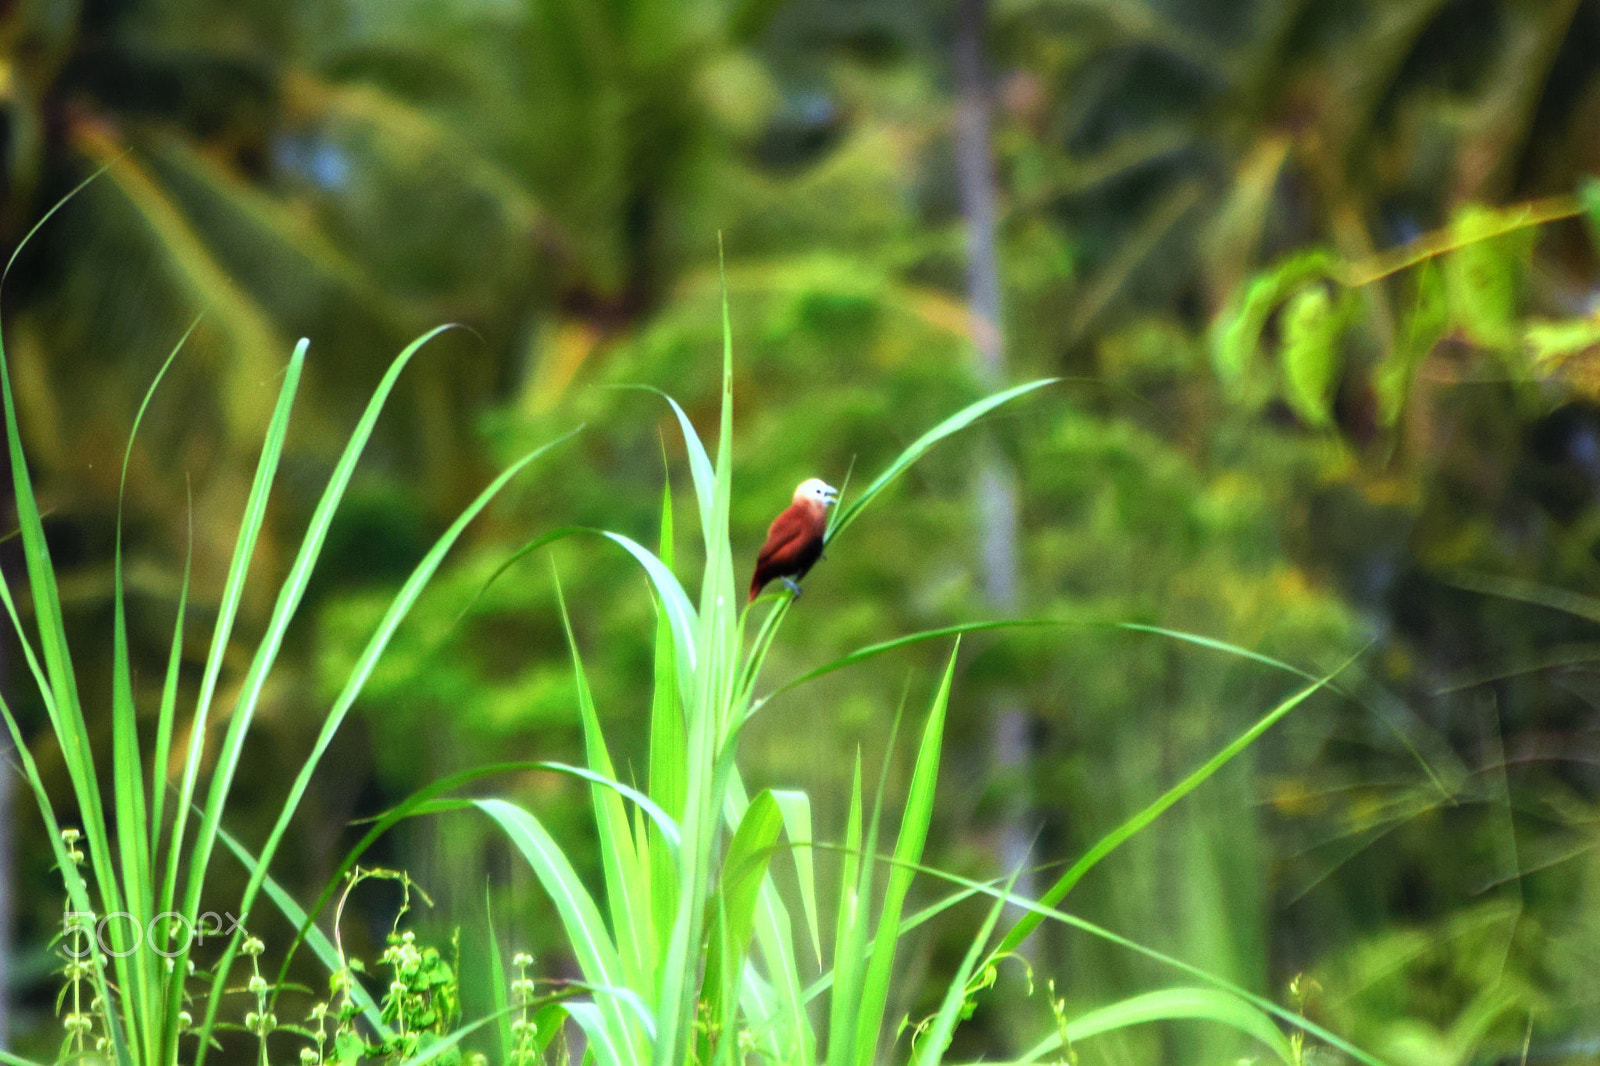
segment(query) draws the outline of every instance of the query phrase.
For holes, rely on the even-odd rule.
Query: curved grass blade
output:
[[[48,221],[56,213],[90,184],[106,173],[113,165],[133,149],[129,148],[120,153],[114,158],[103,164],[61,198],[36,222],[16,245],[3,270],[0,270],[0,284],[3,284],[17,258],[35,235]]]
[[[617,792],[593,782],[590,791],[613,934],[622,954],[624,973],[631,988],[646,988],[654,984],[656,945],[651,908],[648,866],[640,861],[640,855],[624,805]],[[615,774],[559,581],[555,579],[555,592],[571,659],[587,762],[593,769],[585,773],[610,782]]]
[[[1054,378],[1044,378],[1005,390],[971,404],[947,418],[925,433],[899,455],[863,492],[861,496],[836,514],[826,536],[826,543],[830,543],[850,525],[878,494],[897,478],[912,464],[941,440],[963,429],[999,406],[1058,380]]]
[[[1383,1062],[1328,1030],[1295,1013],[1205,970],[1108,930],[1084,919],[984,883],[976,882],[948,872],[924,867],[921,872],[996,898],[997,904],[1018,906],[1042,919],[1054,920],[1151,959],[1166,966],[1203,981],[1215,988],[1230,994],[1298,1029],[1367,1066],[1387,1066]]]
[[[578,965],[588,983],[608,988],[623,988],[623,962],[608,934],[598,909],[563,852],[536,816],[504,800],[474,800],[471,804],[497,823],[530,864],[555,906]],[[627,1066],[642,1060],[644,1049],[629,1033],[632,1028],[616,997],[603,995],[593,1004],[572,1004],[567,1009],[590,1037],[591,1047],[604,1063]]]
[[[816,895],[816,882],[814,864],[812,809],[807,793],[795,790],[772,790],[772,795],[782,814],[785,832],[790,842],[791,854],[796,870],[802,906],[816,961],[820,965],[822,957]]]
[[[1231,1027],[1253,1038],[1270,1049],[1285,1066],[1297,1066],[1298,1061],[1288,1041],[1271,1017],[1240,998],[1215,989],[1180,987],[1149,992],[1089,1011],[1068,1022],[1065,1027],[1067,1039],[1074,1044],[1100,1034],[1152,1022],[1184,1019],[1207,1021]],[[1017,1066],[1032,1063],[1061,1049],[1061,1034],[1053,1034],[1029,1049],[1015,1061]]]
[[[1105,835],[1061,876],[1040,898],[1040,906],[1049,907],[1063,899],[1085,874],[1120,845],[1152,822],[1176,802],[1191,792],[1244,750],[1290,711],[1321,689],[1352,662],[1353,658],[1333,672],[1299,690],[1276,706],[1231,742],[1151,803]],[[991,959],[1015,950],[1043,920],[1036,910],[1025,915],[1007,932],[991,955]]]
[[[603,1012],[594,1002],[577,1002],[566,1005],[566,1012],[582,1029],[589,1042],[589,1051],[598,1062],[615,1066],[632,1065],[633,1060],[625,1059],[616,1034],[608,1024]]]
[[[1384,728],[1395,736],[1430,780],[1440,797],[1452,803],[1459,788],[1460,770],[1450,774],[1459,782],[1455,788],[1446,782],[1441,773],[1418,748],[1412,737],[1378,709],[1366,696],[1338,684],[1331,677],[1327,682],[1328,689],[1355,700],[1375,717]],[[1229,642],[1192,633],[1139,623],[1120,623],[1118,627],[1126,630],[1155,634],[1263,664],[1308,680],[1317,680],[1319,675],[1303,670],[1288,663]],[[1342,673],[1348,663],[1339,669]]]
[[[377,386],[342,453],[315,508],[300,547],[283,582],[266,629],[247,672],[216,759],[216,763],[191,858],[184,913],[191,917],[198,914],[199,899],[216,833],[258,701],[287,630],[299,606],[335,514],[391,392],[412,357],[430,340],[452,327],[442,325],[421,335],[402,350]],[[203,1064],[206,1042],[202,1038],[196,1066]],[[264,848],[263,859],[270,864],[272,851]],[[225,967],[220,967],[218,985],[225,976]]]
[[[1460,572],[1449,575],[1447,583],[1466,590],[1544,607],[1600,624],[1600,599],[1535,582],[1484,574]]]
[[[602,536],[623,547],[645,568],[667,613],[678,646],[679,658],[684,667],[682,682],[691,681],[698,664],[697,648],[695,639],[698,617],[684,590],[670,570],[649,550],[626,536],[608,531],[595,530]]]
[[[215,766],[190,856],[182,913],[191,922],[198,920],[201,895],[220,823],[256,707],[289,625],[297,611],[335,513],[385,403],[403,369],[422,346],[449,326],[427,331],[401,351],[378,385],[331,475],[280,590],[265,631],[248,668],[215,761]],[[199,1038],[195,1066],[203,1066],[222,993],[241,934],[236,932],[215,970],[211,995],[197,1033]],[[268,440],[279,453],[287,426],[287,412],[280,394],[279,411],[275,413]],[[175,983],[169,989],[169,1027],[175,1029],[180,998]],[[264,506],[270,481],[264,483],[259,480],[252,490],[250,507]],[[245,922],[258,884],[248,885],[238,920]],[[263,864],[270,865],[276,841],[270,839],[262,854]],[[296,349],[294,366],[302,365],[307,344],[303,339]],[[197,720],[191,755],[203,736]],[[220,663],[207,674],[213,680]],[[175,969],[172,982],[181,978]]]
[[[101,906],[91,913],[110,914],[124,911],[122,878],[111,843],[105,807],[67,640],[65,624],[55,573],[23,448],[8,360],[0,337],[0,400],[3,404],[18,529],[21,537],[43,668],[27,638],[5,580],[0,575],[0,590],[57,740],[78,807],[78,815]],[[97,972],[96,980],[108,1023],[112,1057],[121,1066],[136,1057],[127,1041],[139,1042],[138,1056],[149,1055],[148,1038],[153,1028],[130,996],[111,999],[104,993],[108,978]],[[130,923],[114,922],[108,928],[115,982],[121,988],[147,990],[147,983],[135,974],[137,945],[129,942]],[[60,851],[60,840],[51,842]]]
[[[199,322],[197,317],[166,357],[138,407],[128,436],[119,483],[113,565],[112,785],[118,853],[121,865],[126,909],[140,929],[149,929],[154,915],[153,863],[159,827],[153,831],[139,742],[129,649],[123,569],[123,517],[128,471],[139,427],[159,384]],[[129,1020],[129,1037],[147,1061],[154,1061],[161,1051],[156,1022],[161,1016],[159,959],[154,951],[135,952],[126,965],[130,981],[121,988]],[[161,772],[159,763],[152,766],[152,773]]]
[[[261,870],[251,878],[240,901],[240,923],[246,921],[253,899],[314,773],[340,725],[358,697],[394,633],[465,528],[525,466],[572,436],[571,432],[521,458],[487,486],[438,539],[401,588],[367,644],[323,724],[312,749],[297,774],[271,833],[261,850]],[[217,968],[207,1009],[207,1020],[213,1019],[219,1005],[228,968],[240,939],[236,933]]]
[[[763,790],[748,805],[734,831],[725,852],[719,892],[715,902],[718,918],[706,964],[701,996],[714,1029],[732,1032],[737,1010],[737,989],[744,972],[748,950],[755,928],[757,906],[773,852],[772,848],[783,825],[782,812],[771,793]]]
[[[489,587],[519,561],[536,550],[563,539],[581,533],[598,535],[619,544],[637,559],[645,569],[667,614],[679,661],[684,668],[679,687],[686,685],[693,672],[697,660],[695,636],[698,616],[682,587],[666,565],[650,551],[624,535],[585,526],[564,526],[550,531],[524,544],[493,572],[457,617],[458,621],[467,615]]]
[[[993,620],[958,624],[918,632],[860,648],[840,658],[806,672],[780,685],[752,707],[752,713],[781,693],[828,674],[899,649],[948,636],[959,636],[966,633],[1003,629],[1044,627],[1067,625],[1100,626],[1109,627],[1116,624],[1091,621],[1038,619],[1018,619],[1014,620]]]
[[[941,1006],[929,1028],[920,1038],[922,1045],[914,1060],[915,1066],[936,1066],[940,1062],[953,1034],[955,1026],[962,1015],[969,995],[968,985],[982,955],[984,947],[998,922],[1019,872],[1020,868],[1011,875],[997,897],[950,983]]]
[[[709,456],[702,441],[683,409],[674,398],[662,390],[646,385],[630,385],[625,387],[653,393],[666,401],[671,407],[679,423],[684,438],[690,469],[703,529],[710,529],[712,525],[712,516],[716,493],[716,476]]]
[[[857,1033],[856,1066],[870,1066],[874,1060],[885,1011],[903,907],[914,877],[914,865],[920,862],[933,815],[935,787],[940,761],[945,720],[960,643],[957,639],[924,726],[883,899],[881,903],[873,948],[862,987]]]
[[[613,790],[645,811],[668,844],[675,849],[678,843],[678,829],[675,822],[646,796],[633,788],[580,767],[549,761],[520,761],[485,765],[446,776],[414,792],[399,804],[371,820],[372,825],[359,841],[347,851],[314,904],[305,910],[279,970],[275,988],[286,985],[290,966],[299,943],[309,934],[315,921],[341,889],[344,879],[370,847],[397,823],[408,818],[463,809],[472,805],[468,799],[445,804],[435,803],[438,797],[475,781],[505,773],[545,770],[567,774]]]
[[[514,1008],[510,1006],[455,1029],[445,1036],[401,1062],[398,1066],[422,1066],[438,1059],[454,1049],[467,1037],[480,1028],[504,1018]]]
[[[164,821],[164,806],[167,790],[167,776],[170,757],[182,660],[183,642],[193,562],[193,516],[191,499],[188,516],[189,520],[184,572],[177,599],[177,607],[159,711],[151,766],[151,808],[149,849],[153,865],[159,866],[159,847]]]
[[[303,338],[297,345],[287,367],[249,495],[224,586],[200,687],[190,726],[190,737],[174,812],[175,818],[160,901],[161,911],[177,908],[177,879],[185,844],[186,829],[203,762],[209,714],[259,534],[264,522],[268,498],[286,438],[288,423],[309,343]],[[163,1049],[163,1061],[171,1061],[176,1054],[175,1035],[182,998],[181,975],[176,969],[168,982],[167,1029],[173,1036]],[[186,905],[184,915],[192,923],[198,914],[198,886],[190,885],[189,895],[196,897],[192,915]],[[202,1055],[207,1044],[203,1035],[200,1045]],[[197,867],[190,865],[191,876]]]
[[[1283,661],[1235,644],[1198,634],[1148,624],[1123,622],[1117,624],[1117,628],[1167,637],[1241,658],[1254,661],[1311,681],[1318,680],[1319,676]]]

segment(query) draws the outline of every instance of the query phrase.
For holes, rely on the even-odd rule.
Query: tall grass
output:
[[[642,794],[618,779],[562,599],[588,767],[544,766],[588,781],[603,874],[604,897],[594,898],[538,814],[501,798],[472,800],[521,853],[554,903],[589,996],[561,1009],[584,1033],[589,1057],[605,1066],[764,1062],[864,1066],[881,1061],[941,1062],[955,1027],[1002,959],[1042,920],[1060,921],[1147,954],[1202,982],[1146,994],[1058,1024],[1021,1062],[1058,1054],[1073,1039],[1161,1019],[1200,1018],[1244,1032],[1285,1062],[1298,1065],[1301,1045],[1286,1038],[1273,1016],[1372,1065],[1370,1057],[1275,1004],[1054,908],[1091,867],[1203,782],[1329,680],[1313,679],[1074,863],[1040,903],[1016,898],[1008,881],[976,884],[923,866],[956,661],[955,647],[923,718],[906,795],[886,797],[886,765],[869,792],[858,759],[842,841],[828,846],[841,853],[830,942],[824,946],[810,799],[803,792],[771,789],[749,794],[737,765],[740,730],[762,709],[762,667],[794,600],[789,590],[770,593],[746,610],[734,579],[729,534],[732,397],[731,329],[724,297],[721,412],[714,458],[679,405],[666,396],[684,435],[706,559],[697,601],[676,577],[671,490],[663,493],[659,551],[612,532],[564,529],[539,537],[516,555],[583,531],[612,540],[643,568],[653,588],[657,614],[648,774]],[[977,895],[990,897],[990,908],[934,1015],[915,1027],[915,1041],[897,1044],[887,1009],[897,953],[908,931]],[[1050,383],[1043,379],[995,394],[957,412],[926,432],[835,515],[827,535],[830,545],[919,457],[990,411]],[[1021,622],[977,622],[887,641],[817,668],[784,688],[906,644]],[[939,902],[907,914],[913,879],[920,873],[954,886]],[[1024,917],[991,947],[990,938],[1008,901],[1023,907]],[[791,856],[798,884],[784,892],[771,858],[780,851]]]
[[[433,784],[382,818],[346,858],[347,871],[376,836],[405,816],[469,807],[490,819],[526,861],[553,902],[581,979],[530,1017],[526,996],[414,1053],[406,1066],[445,1054],[494,1020],[502,1063],[524,1063],[569,1023],[582,1032],[586,1060],[605,1066],[770,1062],[812,1066],[865,1066],[891,1058],[936,1064],[996,966],[1041,920],[1059,921],[1158,959],[1200,983],[1152,992],[1070,1019],[1054,1001],[1055,1032],[1018,1061],[1035,1061],[1100,1032],[1159,1019],[1201,1018],[1245,1032],[1281,1061],[1299,1066],[1301,1043],[1286,1038],[1276,1018],[1373,1066],[1373,1059],[1276,1005],[1055,908],[1086,871],[1205,780],[1328,680],[1316,678],[1075,862],[1039,902],[1015,897],[1011,880],[968,882],[923,864],[956,668],[955,646],[920,724],[907,794],[889,799],[885,765],[871,789],[858,759],[839,852],[840,872],[827,900],[818,882],[811,800],[800,790],[747,790],[737,763],[741,730],[762,708],[763,665],[793,602],[793,592],[770,593],[747,607],[736,583],[729,531],[733,397],[731,331],[724,298],[721,413],[714,459],[679,405],[667,397],[683,431],[706,559],[696,598],[678,580],[671,486],[663,492],[657,551],[617,533],[562,528],[531,541],[525,552],[570,535],[599,535],[617,545],[647,573],[657,608],[647,779],[641,789],[619,779],[562,599],[587,765],[534,764],[587,782],[605,889],[597,898],[537,813],[504,798],[445,800],[445,794],[502,767],[482,767]],[[257,705],[350,478],[400,372],[437,329],[401,351],[379,386],[330,476],[231,705],[214,759],[205,755],[225,658],[278,468],[308,347],[303,340],[287,364],[221,597],[176,779],[165,776],[178,730],[179,666],[189,582],[185,578],[153,737],[139,735],[121,570],[120,520],[115,588],[110,774],[98,772],[44,530],[23,452],[11,386],[0,346],[0,382],[34,622],[31,633],[2,575],[0,592],[63,757],[84,850],[68,835],[9,704],[0,709],[53,844],[72,910],[85,917],[127,916],[103,927],[107,943],[80,978],[92,986],[99,1055],[124,1066],[206,1060],[237,955],[244,949],[259,989],[258,946],[237,929],[193,1004],[187,965],[219,843],[243,861],[251,876],[233,911],[244,924],[264,891],[333,973],[349,977],[344,957],[314,923],[337,884],[307,913],[276,886],[267,872],[329,744],[396,630],[465,527],[513,476],[560,440],[527,455],[493,481],[443,534],[400,589],[334,701],[265,841],[251,853],[222,828]],[[887,1013],[896,958],[906,934],[962,902],[986,896],[989,907],[937,1010],[902,1042]],[[922,454],[996,408],[1049,384],[1038,380],[982,399],[933,426],[832,517],[831,544]],[[905,645],[1018,622],[977,622],[889,640],[817,668],[788,686]],[[349,990],[378,1043],[392,1036],[372,997],[355,984]],[[950,886],[935,903],[907,912],[918,875]],[[1005,903],[1021,906],[1026,915],[991,946]],[[27,1060],[0,1051],[0,1062],[24,1066]],[[512,962],[525,986],[527,959]]]
[[[361,454],[403,369],[441,327],[416,339],[396,357],[369,402],[326,483],[228,713],[217,752],[206,754],[226,654],[236,645],[234,627],[266,516],[309,346],[302,339],[285,367],[219,603],[175,781],[166,776],[179,722],[179,673],[190,581],[185,573],[153,737],[141,737],[134,697],[122,565],[120,512],[115,565],[110,773],[98,770],[85,706],[103,698],[79,689],[47,538],[22,445],[9,369],[0,342],[0,388],[33,621],[31,633],[8,581],[0,573],[0,596],[50,724],[73,795],[64,807],[49,794],[11,706],[0,697],[0,712],[49,835],[68,897],[70,927],[93,928],[103,948],[90,953],[86,978],[94,989],[93,1014],[81,1023],[97,1032],[97,1055],[125,1066],[178,1062],[186,1051],[201,1063],[212,1045],[222,998],[267,871],[321,758],[393,634],[464,529],[515,475],[559,440],[521,458],[483,490],[432,547],[399,591],[324,719],[317,741],[291,785],[242,895],[228,910],[239,922],[212,974],[208,993],[191,1003],[189,969],[195,932],[202,922],[216,849],[246,740],[265,685]],[[155,389],[179,352],[173,349],[140,407],[134,434]],[[6,1063],[24,1061],[0,1051]]]

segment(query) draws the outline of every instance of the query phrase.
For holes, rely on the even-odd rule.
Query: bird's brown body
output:
[[[771,523],[766,540],[758,555],[748,598],[754,602],[764,585],[781,578],[798,595],[797,581],[805,576],[822,555],[827,524],[827,507],[836,502],[837,492],[818,479],[809,479],[796,489],[792,503]]]

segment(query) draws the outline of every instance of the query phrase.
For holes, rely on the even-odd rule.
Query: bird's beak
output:
[[[825,507],[832,506],[838,502],[838,491],[830,486],[825,486],[825,494],[823,502]]]

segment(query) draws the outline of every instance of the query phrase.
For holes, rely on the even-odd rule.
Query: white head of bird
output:
[[[793,503],[813,502],[825,508],[837,503],[838,491],[818,478],[812,478],[804,481],[796,488],[793,498]]]

